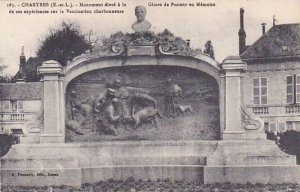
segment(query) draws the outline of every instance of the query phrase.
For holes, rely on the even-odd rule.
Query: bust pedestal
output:
[[[47,61],[42,64],[42,66],[38,67],[38,73],[43,76],[44,94],[43,98],[44,110],[44,130],[40,137],[40,143],[57,143],[64,142],[64,114],[65,112],[64,107],[65,105],[63,101],[63,86],[62,82],[61,75],[63,75],[63,68],[58,62],[51,60],[52,61]]]

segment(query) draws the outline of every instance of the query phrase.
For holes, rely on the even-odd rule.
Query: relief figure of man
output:
[[[104,111],[101,111],[98,116],[98,121],[103,132],[106,134],[114,135],[114,136],[118,135],[118,131],[116,129],[116,125],[121,121],[121,117],[120,115],[116,115],[116,109],[119,104],[119,100],[116,98],[111,99],[113,100],[108,100],[105,107],[104,106]]]

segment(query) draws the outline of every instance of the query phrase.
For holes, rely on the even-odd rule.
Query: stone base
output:
[[[40,142],[43,143],[63,143],[65,139],[63,135],[61,134],[41,134],[40,138]]]
[[[51,169],[2,169],[1,173],[2,179],[2,186],[58,186],[64,185],[75,186],[79,186],[82,184],[81,181],[81,169],[79,168],[68,168],[70,169],[57,168],[55,169],[53,168]]]
[[[224,131],[222,137],[224,140],[244,140],[245,138],[245,132],[241,132],[237,131],[233,132],[235,131]]]
[[[266,134],[264,132],[260,133],[253,133],[249,131],[250,132],[246,132],[246,140],[266,140],[267,138]]]
[[[207,157],[207,166],[250,166],[255,165],[253,166],[260,165],[296,165],[296,156],[292,156],[285,153],[280,150],[274,141],[266,140],[245,140],[227,141],[223,140],[218,142],[218,146],[213,154]]]
[[[290,183],[295,183],[300,184],[300,165],[278,166],[256,165],[254,166],[248,165],[246,166],[206,166],[202,169],[204,169],[204,183],[207,184],[219,182],[217,183],[223,183],[227,182],[244,184],[249,183],[275,184]]]
[[[73,185],[77,186],[84,183],[91,183],[113,179],[120,179],[125,180],[131,177],[138,179],[148,179],[155,180],[159,179],[182,180],[198,183],[203,183],[203,167],[206,163],[206,157],[214,152],[217,145],[217,141],[145,141],[123,142],[113,141],[115,142],[83,143],[54,143],[22,144],[14,145],[6,156],[2,158],[1,162],[2,166],[3,186],[13,185],[18,186],[22,185],[29,186]],[[57,176],[46,176],[51,173]]]
[[[20,139],[20,143],[39,143],[40,141],[40,134],[38,133],[36,134],[32,134],[24,136],[21,136]]]
[[[29,157],[25,159],[18,159],[16,158],[12,159],[2,158],[1,161],[2,168],[1,170],[2,182],[2,186],[46,186],[55,185],[57,186],[62,185],[81,186],[81,170],[79,167],[79,160],[75,158],[57,158],[55,159],[47,157],[42,159],[43,158],[35,158]]]
[[[246,140],[240,141],[145,141],[119,142],[121,141],[94,143],[56,143],[22,144],[14,145],[6,156],[1,159],[2,168],[2,182],[3,186],[9,185],[20,186],[69,185],[78,186],[84,183],[91,183],[108,180],[108,179],[125,180],[132,176],[135,179],[154,180],[161,179],[180,180],[197,183],[211,183],[222,182],[245,183],[249,182],[256,183],[283,183],[287,182],[300,183],[300,166],[296,166],[296,157],[288,155],[280,151],[274,142],[265,140],[257,141]]]

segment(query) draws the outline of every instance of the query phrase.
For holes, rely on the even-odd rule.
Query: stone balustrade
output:
[[[15,112],[3,112],[1,113],[0,114],[0,121],[3,122],[24,122],[30,120],[31,120],[36,117],[36,113],[32,112],[21,112],[23,113]]]

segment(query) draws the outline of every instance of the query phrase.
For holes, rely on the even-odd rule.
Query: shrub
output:
[[[281,150],[289,154],[294,155],[300,155],[300,132],[294,130],[291,130],[278,134],[279,138],[279,142],[278,144]]]
[[[9,134],[0,134],[0,157],[1,157],[7,154],[13,144],[15,144],[19,143],[19,137],[15,135]]]

